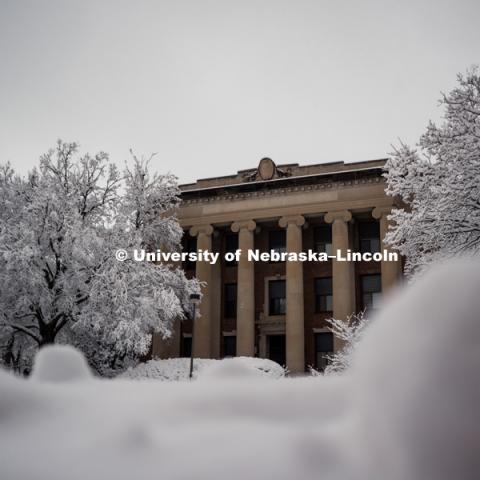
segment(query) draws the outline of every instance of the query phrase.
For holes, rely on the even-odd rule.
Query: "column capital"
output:
[[[395,206],[389,205],[385,206],[378,206],[374,208],[372,212],[372,216],[376,219],[381,219],[382,216],[389,215],[394,207]]]
[[[333,223],[336,220],[340,220],[344,222],[348,222],[352,219],[352,215],[350,211],[348,210],[343,210],[339,211],[332,211],[327,213],[324,217],[325,222],[331,224],[329,223]]]
[[[279,221],[279,226],[285,229],[288,225],[293,224],[299,227],[303,226],[305,223],[305,218],[301,215],[294,215],[290,216],[285,216],[280,218]]]
[[[256,226],[256,222],[253,220],[246,220],[242,221],[239,221],[233,222],[231,226],[231,230],[236,233],[240,231],[241,230],[245,229],[250,232],[255,230]]]
[[[198,236],[200,234],[204,234],[208,236],[212,235],[214,229],[213,229],[212,225],[208,224],[203,224],[205,225],[196,225],[191,227],[189,231],[190,235],[194,237]]]

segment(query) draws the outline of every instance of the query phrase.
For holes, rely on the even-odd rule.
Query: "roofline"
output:
[[[216,190],[217,189],[226,189],[259,184],[270,184],[278,182],[284,182],[290,180],[297,180],[318,177],[322,177],[347,173],[351,173],[369,171],[378,170],[383,168],[383,166],[380,165],[376,166],[329,172],[309,174],[307,175],[296,176],[277,178],[269,180],[265,180],[246,182],[224,185],[218,185],[201,188],[195,188],[187,190],[182,190],[182,185],[179,186],[181,190],[181,195],[185,193],[192,193]],[[371,160],[370,162],[386,161],[388,159],[379,159],[377,160]],[[196,184],[185,184],[184,187]],[[226,177],[218,177],[221,178],[231,178],[231,176]],[[334,162],[338,164],[342,162]]]

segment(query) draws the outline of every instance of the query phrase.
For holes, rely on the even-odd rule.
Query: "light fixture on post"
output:
[[[193,375],[193,370],[194,348],[194,337],[195,327],[196,311],[196,307],[200,302],[200,294],[190,294],[190,303],[192,307],[192,331],[191,352],[190,365],[189,378],[192,379]]]

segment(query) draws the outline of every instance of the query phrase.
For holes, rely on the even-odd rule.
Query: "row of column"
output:
[[[237,331],[236,336],[238,356],[254,356],[255,340],[255,303],[254,280],[254,263],[247,260],[247,251],[254,248],[254,232],[257,224],[252,220],[233,222],[231,229],[239,236],[239,248],[242,252],[238,265],[237,290]],[[305,354],[303,272],[303,262],[286,262],[286,360],[289,371],[293,373],[303,372],[305,367]],[[212,266],[207,262],[197,262],[196,275],[199,281],[204,282],[202,289],[203,295],[199,310],[200,315],[196,322],[193,348],[195,356],[205,358],[212,357],[211,291],[209,287],[212,283]],[[338,319],[345,319],[355,311],[355,298],[354,271],[352,262],[340,262],[332,260],[333,316]],[[352,220],[352,213],[347,210],[330,212],[325,215],[325,222],[332,224],[332,248],[335,253],[338,249],[345,255],[350,244],[348,223]],[[302,227],[306,224],[303,215],[281,217],[279,221],[279,226],[286,229],[286,251],[298,253],[302,251]],[[383,293],[397,282],[402,270],[399,262],[382,261],[381,266]],[[213,228],[210,224],[190,228],[190,234],[197,237],[197,249],[212,251],[212,238]],[[373,216],[380,221],[380,229],[382,248],[388,250],[383,240],[388,228],[387,216],[390,210],[382,207],[376,207],[373,212]],[[336,348],[342,346],[337,343]]]

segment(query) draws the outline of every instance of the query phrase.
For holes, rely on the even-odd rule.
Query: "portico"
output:
[[[358,311],[362,304],[376,298],[377,291],[362,291],[362,285],[381,284],[381,289],[387,291],[397,282],[401,274],[401,262],[375,262],[371,265],[361,265],[333,260],[319,264],[298,261],[276,262],[248,262],[246,251],[256,249],[263,251],[279,250],[297,253],[313,248],[345,251],[367,245],[370,234],[371,245],[376,245],[375,231],[379,232],[378,244],[383,246],[383,238],[388,226],[388,213],[393,205],[392,199],[384,194],[384,181],[381,175],[384,160],[345,164],[325,164],[301,167],[295,164],[277,167],[270,159],[262,159],[257,169],[241,171],[236,175],[198,181],[194,184],[182,186],[182,203],[177,216],[186,233],[184,248],[203,250],[221,253],[238,248],[243,252],[237,264],[223,262],[219,267],[200,260],[189,273],[205,283],[199,318],[195,326],[194,354],[199,357],[210,358],[233,353],[238,356],[269,356],[269,344],[278,353],[284,338],[286,366],[291,373],[302,373],[308,365],[316,366],[322,353],[318,346],[329,342],[325,319],[331,317],[343,319]],[[178,346],[178,357],[188,348],[188,322],[182,322],[180,337],[185,341]],[[154,346],[153,356],[164,356],[162,343],[157,340]],[[336,341],[333,348],[341,347]]]

